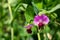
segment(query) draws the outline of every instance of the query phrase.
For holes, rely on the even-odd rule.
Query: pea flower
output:
[[[32,33],[31,27],[32,29],[33,25],[34,24],[28,24],[26,27],[28,33]]]
[[[39,26],[39,28],[49,23],[49,19],[48,16],[47,16],[44,14],[40,15],[36,15],[34,18],[34,24],[38,26]]]

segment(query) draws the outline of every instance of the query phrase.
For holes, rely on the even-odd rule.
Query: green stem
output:
[[[13,34],[14,36],[13,28],[11,28],[11,40],[13,40]]]
[[[46,32],[46,40],[48,40],[48,37]]]
[[[9,23],[11,23],[13,19],[12,12],[11,6],[10,5],[9,0],[8,1],[8,5],[10,17]]]
[[[9,1],[10,0],[7,0],[8,2],[9,13],[10,15],[9,23],[10,25],[13,19],[12,12],[12,11]],[[11,29],[11,40],[14,40],[13,35],[14,35],[13,28],[12,26]]]
[[[37,32],[38,40],[41,40],[39,32],[38,34]]]

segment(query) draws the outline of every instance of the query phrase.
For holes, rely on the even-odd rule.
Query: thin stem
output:
[[[13,19],[12,12],[12,11],[9,1],[10,0],[7,0],[8,2],[9,13],[10,15],[9,23],[10,25]],[[13,27],[11,27],[11,40],[13,40],[13,35],[14,35],[13,31]]]
[[[60,25],[60,22],[59,24],[56,20],[55,22],[56,24]]]
[[[9,0],[8,1],[8,5],[10,17],[9,23],[11,23],[13,19],[12,12],[11,6],[10,5]]]
[[[13,40],[13,34],[14,36],[13,28],[11,28],[11,40]]]
[[[46,40],[48,40],[48,37],[46,32]]]
[[[37,32],[38,40],[41,40],[39,32],[38,34]]]

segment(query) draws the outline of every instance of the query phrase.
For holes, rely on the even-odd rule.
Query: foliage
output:
[[[39,29],[39,33],[41,40],[60,40],[60,12],[59,14],[60,10],[60,0],[0,0],[0,39],[3,40],[38,40],[37,33],[37,31],[38,33],[37,28],[35,24],[32,29],[31,28],[32,32],[31,34],[27,33],[26,29],[27,30],[25,27],[26,26],[29,24],[33,24],[33,22],[35,15],[41,14],[44,13],[49,17],[50,21],[48,25],[44,25],[46,26],[43,28],[42,27],[40,31]],[[13,28],[13,30],[10,29]]]

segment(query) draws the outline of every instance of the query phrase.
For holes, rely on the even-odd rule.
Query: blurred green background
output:
[[[34,19],[34,16],[40,12],[45,13],[49,16],[50,21],[48,25],[46,25],[48,26],[44,28],[46,29],[41,30],[40,34],[41,40],[60,40],[60,0],[0,0],[0,40],[12,40],[12,37],[13,39],[14,40],[38,40],[37,35],[37,31],[36,27],[33,27],[32,30],[33,33],[31,34],[27,33],[26,30],[25,26],[27,26],[27,24],[32,24]],[[11,34],[11,28],[13,28],[13,32]],[[47,37],[43,35],[47,34]],[[12,36],[13,33],[13,37]]]

